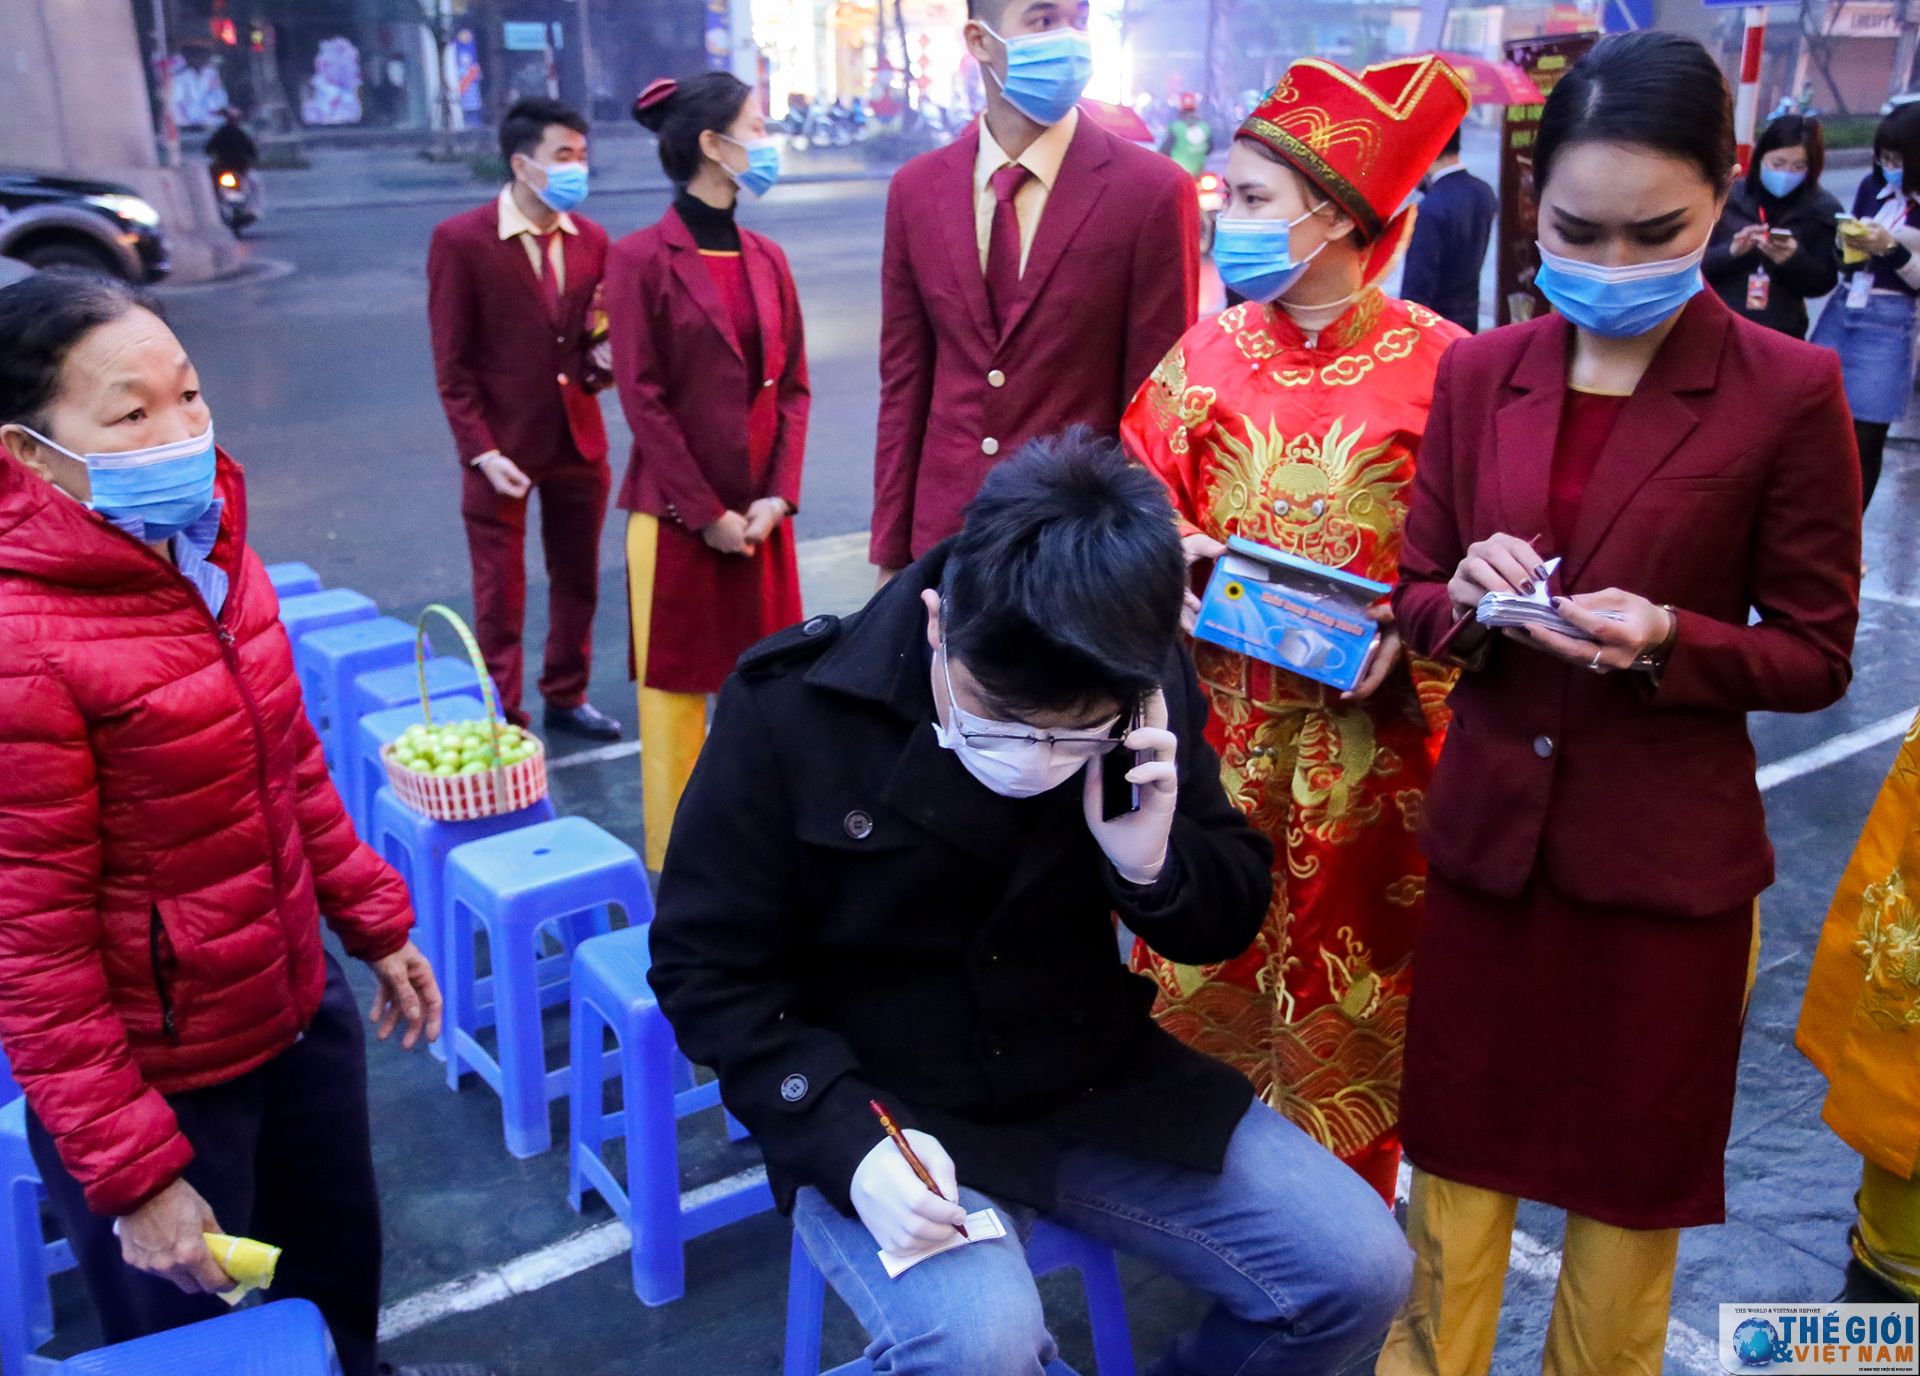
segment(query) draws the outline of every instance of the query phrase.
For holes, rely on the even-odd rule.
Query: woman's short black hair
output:
[[[68,354],[94,329],[117,320],[135,307],[162,314],[153,296],[117,278],[99,272],[57,269],[40,272],[0,289],[0,424],[24,424],[46,434],[46,413],[61,391],[61,369]]]
[[[1578,143],[1605,142],[1639,146],[1691,163],[1717,191],[1728,184],[1734,163],[1735,143],[1731,96],[1718,65],[1696,39],[1669,32],[1642,30],[1603,38],[1558,80],[1545,103],[1532,153],[1534,186],[1544,189],[1559,151]]]
[[[543,96],[517,100],[503,118],[499,130],[499,143],[502,159],[510,163],[515,154],[532,154],[539,146],[550,126],[559,125],[584,135],[589,132],[589,122],[580,112],[560,101]]]
[[[1916,178],[1916,185],[1920,187],[1920,103],[1909,103],[1897,107],[1880,122],[1876,129],[1873,142],[1874,166],[1873,176],[1884,181],[1878,167],[1883,153],[1900,156],[1903,166],[1903,187],[1907,176]]]
[[[703,132],[725,133],[735,123],[754,89],[729,72],[709,71],[683,82],[655,81],[635,100],[634,119],[657,135],[661,166],[671,181],[682,188],[693,179],[703,161],[699,138]]]
[[[1117,702],[1129,710],[1157,687],[1178,636],[1186,566],[1164,486],[1145,469],[1130,463],[1117,443],[1078,426],[1053,438],[1035,440],[987,475],[951,548],[942,580],[944,634],[950,654],[966,666],[1000,714],[1016,718]]]
[[[1804,148],[1807,160],[1807,175],[1801,189],[1818,184],[1824,168],[1824,138],[1821,124],[1817,118],[1796,114],[1787,114],[1774,119],[1766,127],[1754,147],[1750,164],[1745,178],[1749,194],[1757,198],[1763,189],[1759,174],[1761,163],[1766,154],[1779,149],[1799,146]]]

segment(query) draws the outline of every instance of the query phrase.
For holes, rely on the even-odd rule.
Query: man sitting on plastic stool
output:
[[[750,650],[721,694],[709,741],[675,822],[652,931],[652,983],[687,1055],[718,1070],[723,1099],[763,1146],[776,1196],[814,1260],[875,1340],[868,1353],[881,1371],[1033,1376],[1055,1355],[1019,1238],[1037,1214],[1157,1264],[1217,1301],[1156,1369],[1164,1375],[1335,1372],[1377,1342],[1408,1287],[1410,1256],[1391,1215],[1359,1177],[1252,1094],[1246,1079],[1159,1031],[1149,1016],[1153,987],[1118,962],[1112,915],[1171,959],[1200,964],[1233,958],[1255,937],[1270,901],[1268,845],[1230,804],[1202,732],[1206,703],[1178,636],[1186,573],[1164,490],[1109,443],[1072,431],[993,470],[955,537],[900,574],[853,618],[817,617]],[[904,1126],[904,1145],[884,1133],[876,1103]]]

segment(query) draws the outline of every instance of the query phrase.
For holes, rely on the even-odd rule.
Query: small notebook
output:
[[[1538,626],[1579,641],[1598,643],[1595,637],[1571,623],[1554,609],[1546,581],[1541,580],[1532,594],[1488,592],[1477,605],[1476,616],[1480,624],[1492,628],[1520,628]],[[1561,560],[1555,558],[1542,565],[1549,578],[1557,571]],[[1615,620],[1621,619],[1618,613],[1602,611],[1599,615]]]
[[[1006,1237],[1006,1229],[994,1209],[988,1208],[967,1215],[965,1222],[968,1236],[963,1237],[957,1232],[944,1243],[908,1253],[897,1253],[881,1249],[877,1254],[890,1279],[896,1278],[922,1261],[950,1250],[987,1240]]]

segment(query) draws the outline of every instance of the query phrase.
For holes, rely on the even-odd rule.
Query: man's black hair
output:
[[[531,154],[541,143],[549,126],[559,125],[584,135],[589,132],[589,124],[586,118],[571,106],[551,98],[535,97],[518,100],[507,112],[500,125],[499,144],[503,160],[509,162],[515,154]]]
[[[941,586],[944,628],[949,653],[966,666],[1000,714],[1017,718],[1041,712],[1066,712],[1116,701],[1128,710],[1156,688],[1178,634],[1186,568],[1167,491],[1147,470],[1129,462],[1118,444],[1077,426],[1056,437],[1035,440],[988,474],[950,551]]]
[[[36,273],[0,290],[0,424],[19,423],[47,433],[46,413],[62,391],[62,368],[69,353],[95,328],[114,322],[137,307],[160,315],[159,303],[146,291],[104,273],[63,268]]]
[[[1442,155],[1450,155],[1457,156],[1461,153],[1462,137],[1462,127],[1457,125],[1442,148]]]

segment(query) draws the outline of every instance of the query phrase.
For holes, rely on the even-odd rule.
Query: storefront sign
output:
[[[1527,320],[1547,310],[1545,300],[1532,285],[1539,261],[1536,245],[1537,213],[1531,181],[1533,147],[1542,110],[1541,105],[1511,105],[1504,107],[1500,172],[1500,210],[1496,270],[1496,322],[1501,325]],[[1543,95],[1549,94],[1561,75],[1599,39],[1599,33],[1586,32],[1509,41],[1505,44],[1506,58],[1527,73]]]
[[[557,22],[550,25],[540,22],[507,21],[503,23],[503,45],[507,51],[528,52],[542,52],[548,47],[548,29],[552,30],[551,47],[557,51],[563,48],[563,25]]]

